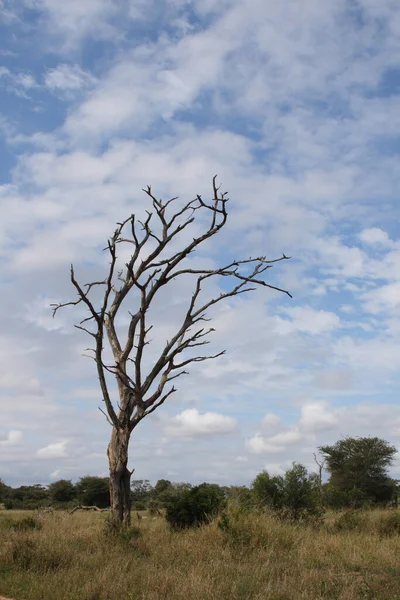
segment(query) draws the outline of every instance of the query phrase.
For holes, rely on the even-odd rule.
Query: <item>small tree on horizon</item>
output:
[[[164,202],[154,196],[149,185],[144,191],[154,212],[147,211],[145,221],[138,221],[134,214],[119,223],[106,248],[110,258],[110,264],[106,278],[81,285],[76,279],[74,269],[71,264],[70,278],[78,296],[76,300],[54,305],[53,317],[61,307],[84,305],[89,313],[76,327],[90,335],[94,342],[93,353],[105,408],[104,413],[112,428],[108,451],[110,482],[111,520],[114,527],[129,526],[131,519],[130,479],[133,471],[128,469],[128,451],[131,434],[140,422],[164,403],[177,390],[172,382],[187,372],[185,368],[190,364],[216,358],[222,355],[225,351],[210,355],[201,354],[188,356],[187,351],[196,352],[208,343],[207,337],[214,329],[206,327],[206,311],[221,301],[263,286],[290,295],[287,291],[264,282],[263,275],[274,263],[287,259],[286,255],[270,261],[264,256],[242,260],[234,260],[224,266],[214,269],[193,267],[186,259],[204,242],[218,233],[227,221],[227,193],[220,193],[214,176],[213,181],[213,198],[209,204],[199,196],[174,210],[176,197]],[[149,312],[158,293],[173,280],[188,276],[195,277],[192,295],[183,311],[181,324],[174,335],[168,340],[150,368],[145,369],[143,358],[145,346],[149,343],[148,335],[153,326],[149,322]],[[202,285],[217,277],[226,280],[225,291],[207,300],[200,300]],[[129,307],[129,321],[123,336],[117,320],[127,298],[131,299]],[[117,248],[122,245],[132,248],[130,256],[122,269],[117,269]],[[202,218],[198,224],[203,230],[196,229],[188,242],[187,229],[202,213],[209,218],[207,226]],[[111,396],[108,380],[109,373],[116,378],[118,389],[117,403]],[[104,354],[104,346],[107,340],[112,352],[113,360],[107,364]],[[97,305],[92,293],[99,288],[103,290],[102,299]],[[179,250],[177,245],[179,239],[182,243]]]
[[[379,437],[351,437],[347,436],[331,446],[322,446],[318,448],[326,460],[327,469],[331,476],[329,483],[333,488],[354,498],[358,503],[367,502],[377,503],[390,501],[397,492],[397,482],[388,476],[388,469],[393,463],[398,449]]]
[[[51,483],[48,487],[49,499],[53,502],[59,502],[64,503],[69,502],[75,499],[77,494],[77,491],[71,480],[62,479]]]

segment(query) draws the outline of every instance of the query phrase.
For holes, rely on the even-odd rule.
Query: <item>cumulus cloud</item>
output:
[[[375,245],[379,245],[387,247],[391,245],[391,241],[387,233],[381,229],[376,227],[365,229],[359,234],[360,240],[366,244],[374,246]]]
[[[328,409],[328,404],[325,402],[311,402],[311,403],[304,405],[301,410],[301,417],[299,424],[301,429],[306,432],[315,433],[334,429],[337,425],[339,421],[338,416],[332,411]]]
[[[275,445],[269,442],[267,438],[265,438],[260,434],[258,433],[246,441],[246,447],[250,453],[259,454],[280,453],[285,449],[283,445]]]
[[[67,442],[63,441],[62,442],[58,442],[50,444],[44,447],[37,450],[36,454],[39,458],[46,459],[62,458],[66,458],[68,455],[66,450]]]
[[[192,437],[205,436],[210,436],[220,434],[232,433],[236,429],[237,425],[236,421],[233,417],[211,412],[207,412],[202,414],[196,409],[187,409],[174,417],[169,421],[165,428],[166,433],[172,436]]]

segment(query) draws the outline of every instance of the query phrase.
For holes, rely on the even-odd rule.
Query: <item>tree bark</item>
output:
[[[129,527],[131,524],[131,504],[130,489],[131,471],[127,468],[128,458],[128,449],[130,434],[129,429],[119,429],[113,427],[111,438],[107,451],[109,463],[110,479],[110,488],[111,520],[112,526],[116,529],[123,527]]]

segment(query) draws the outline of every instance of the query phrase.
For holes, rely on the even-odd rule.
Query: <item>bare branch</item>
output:
[[[113,423],[108,416],[106,412],[101,409],[101,407],[98,407],[98,408],[100,411],[105,417],[108,423],[112,426],[113,426]]]
[[[176,196],[164,202],[156,197],[149,186],[143,190],[151,206],[142,222],[132,214],[123,221],[119,222],[105,249],[110,257],[108,276],[103,280],[87,283],[82,287],[76,279],[71,264],[71,281],[79,296],[76,300],[52,305],[54,315],[60,308],[84,304],[89,314],[74,326],[95,338],[94,356],[106,411],[100,409],[115,429],[122,431],[128,426],[132,430],[140,420],[155,410],[176,390],[174,386],[165,392],[168,383],[188,372],[182,369],[189,364],[214,359],[224,354],[225,350],[212,354],[187,357],[186,352],[210,344],[208,337],[214,329],[201,327],[200,323],[210,321],[206,313],[209,308],[226,299],[264,287],[292,296],[288,291],[265,281],[264,276],[273,265],[289,258],[284,253],[281,258],[269,259],[265,256],[233,261],[218,269],[190,269],[185,261],[196,248],[216,234],[227,222],[227,192],[221,192],[215,175],[212,182],[212,198],[208,203],[199,195],[175,209]],[[165,344],[159,356],[147,373],[143,373],[143,360],[144,350],[149,341],[147,337],[152,326],[147,323],[150,308],[156,295],[172,280],[185,275],[193,276],[196,280],[179,328]],[[199,211],[211,217],[202,232],[178,250],[168,255],[170,244],[195,221]],[[116,319],[123,304],[132,290],[137,292],[141,303],[128,313],[131,317],[123,340],[117,332]],[[205,300],[201,299],[203,283],[214,277],[222,277],[232,280],[232,285],[217,296]],[[117,269],[117,246],[127,243],[131,246],[132,252],[123,269]],[[112,402],[107,383],[108,373],[117,379],[119,399],[118,416]],[[103,359],[103,344],[107,339],[113,354],[113,364],[107,366]],[[91,300],[92,289],[104,285],[104,294],[98,307]]]

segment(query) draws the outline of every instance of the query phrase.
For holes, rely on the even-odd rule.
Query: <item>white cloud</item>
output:
[[[0,69],[0,83],[3,79],[5,89],[10,92],[22,97],[27,97],[27,91],[33,88],[38,87],[34,77],[29,73],[19,72],[15,72],[3,66]]]
[[[40,458],[44,459],[65,458],[68,456],[66,449],[67,444],[66,440],[61,442],[58,442],[50,444],[44,447],[37,450],[36,455]]]
[[[265,429],[275,429],[279,424],[281,420],[281,418],[277,415],[273,413],[267,413],[263,418],[261,424],[264,430]]]
[[[17,445],[21,441],[23,436],[21,431],[17,430],[12,430],[5,434],[0,434],[0,446],[6,447],[7,446],[12,446]]]
[[[391,245],[391,241],[387,233],[381,229],[376,227],[365,229],[359,234],[360,240],[365,243],[369,245],[379,245],[387,247]]]
[[[296,331],[303,332],[308,334],[315,335],[327,333],[339,328],[341,325],[340,317],[334,313],[323,310],[317,310],[307,306],[299,306],[291,308],[286,308],[281,311],[289,316],[292,320],[283,319],[280,317],[276,317],[277,325],[277,331],[283,335],[287,335]]]
[[[295,444],[304,439],[303,433],[295,428],[286,431],[282,431],[271,437],[267,438],[269,442],[273,445],[284,446]]]
[[[301,410],[301,418],[299,422],[300,428],[307,433],[314,433],[326,431],[334,429],[338,425],[339,419],[337,415],[332,411],[328,410],[328,402],[312,402],[311,403],[304,405]]]
[[[70,93],[78,92],[94,85],[96,79],[90,74],[82,70],[77,64],[71,65],[63,63],[65,64],[59,64],[56,68],[50,69],[46,72],[44,80],[44,85],[52,91],[66,95],[68,97]]]
[[[86,0],[82,2],[78,0],[70,0],[66,2],[59,2],[59,0],[24,0],[26,5],[39,11],[42,18],[41,28],[42,34],[47,31],[48,35],[53,38],[53,45],[56,40],[62,51],[70,53],[77,50],[79,44],[86,36],[93,37],[98,36],[98,39],[106,39],[118,35],[118,31],[108,22],[108,18],[116,12],[117,4],[112,0]]]
[[[224,434],[233,432],[237,426],[236,420],[232,417],[212,412],[207,412],[202,414],[196,409],[187,409],[182,412],[171,419],[165,427],[166,433],[172,436],[194,437],[201,436],[210,436],[220,434]]]
[[[367,292],[363,295],[364,305],[365,310],[373,314],[386,314],[389,312],[397,312],[400,305],[400,283],[396,282],[393,282],[371,290]]]
[[[235,456],[235,462],[242,463],[248,462],[248,458],[244,456],[240,455],[239,454],[236,458]]]
[[[258,433],[246,441],[246,447],[249,452],[255,454],[279,453],[284,451],[284,445],[275,445],[268,442],[261,434]]]

